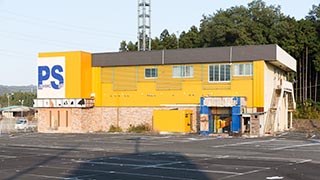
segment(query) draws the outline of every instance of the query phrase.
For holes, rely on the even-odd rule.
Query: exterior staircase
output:
[[[280,111],[281,113],[280,109],[282,105],[283,100],[286,96],[284,95],[287,95],[288,99],[288,112],[294,112],[296,108],[296,104],[294,96],[293,85],[291,82],[285,81],[281,81],[280,85],[279,85],[274,89],[273,93],[270,107],[267,113],[267,117],[265,123],[265,128],[264,130],[265,134],[274,135],[275,131],[275,125],[278,125],[279,121]]]

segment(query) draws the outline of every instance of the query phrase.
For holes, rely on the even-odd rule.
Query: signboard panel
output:
[[[234,97],[205,97],[204,100],[204,105],[210,107],[232,107],[237,105],[237,99],[234,99]],[[242,106],[246,106],[246,99],[242,97],[240,98],[240,102]]]
[[[65,57],[46,57],[44,58],[38,58],[38,85],[37,94],[38,98],[65,98]],[[45,106],[49,106],[50,108],[50,103],[49,104],[45,104]]]
[[[70,108],[74,107],[75,108],[89,108],[94,106],[94,99],[35,99],[34,102],[34,107],[39,108],[63,108],[65,107]]]

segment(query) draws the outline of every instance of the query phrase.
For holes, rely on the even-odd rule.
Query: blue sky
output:
[[[80,50],[90,52],[111,52],[118,51],[121,40],[136,41],[137,25],[137,0],[118,0],[114,1],[102,0],[0,0],[0,20],[1,24],[0,33],[0,85],[24,85],[37,84],[37,54],[40,52],[73,51]],[[164,29],[168,29],[171,34],[188,30],[193,25],[199,26],[203,14],[208,15],[212,14],[220,9],[226,9],[232,6],[241,5],[246,5],[252,0],[152,0],[152,37],[158,36]],[[299,19],[304,18],[311,8],[313,4],[318,4],[319,0],[292,1],[290,0],[264,0],[269,5],[280,5],[283,13]]]

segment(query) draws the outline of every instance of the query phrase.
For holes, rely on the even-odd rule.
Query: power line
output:
[[[68,47],[74,49],[83,49],[82,47],[86,45],[79,42],[70,41],[54,40],[42,37],[40,38],[37,36],[24,33],[16,32],[9,32],[1,31],[0,29],[0,34],[2,34],[6,35],[1,38],[9,38],[11,41],[13,37],[14,38],[18,40],[23,40],[23,41],[28,43],[43,42],[44,44],[48,44],[63,48]],[[97,44],[95,44],[95,47],[90,47],[90,49],[95,49],[93,48],[100,49],[106,49],[106,47],[100,46]],[[26,40],[28,41],[25,41]]]
[[[109,36],[108,37],[118,38],[122,38],[127,37],[133,38],[135,36],[132,34],[124,33],[114,32],[107,30],[95,29],[77,25],[67,24],[56,21],[34,17],[22,15],[11,11],[5,10],[4,9],[4,13],[15,16],[16,17],[21,18],[23,19],[18,19],[11,16],[7,17],[6,18],[5,20],[10,18],[20,22],[26,23],[26,20],[32,23],[37,25],[42,24],[59,29],[70,31],[71,30],[78,32],[80,32],[92,35],[96,34],[97,35],[101,38],[106,38],[105,34]],[[59,26],[61,27],[57,27],[57,25]]]

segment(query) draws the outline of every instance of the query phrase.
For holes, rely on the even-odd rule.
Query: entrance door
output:
[[[231,108],[229,107],[210,107],[213,119],[213,133],[217,133],[219,134],[224,133],[228,133],[230,132],[231,122]]]

